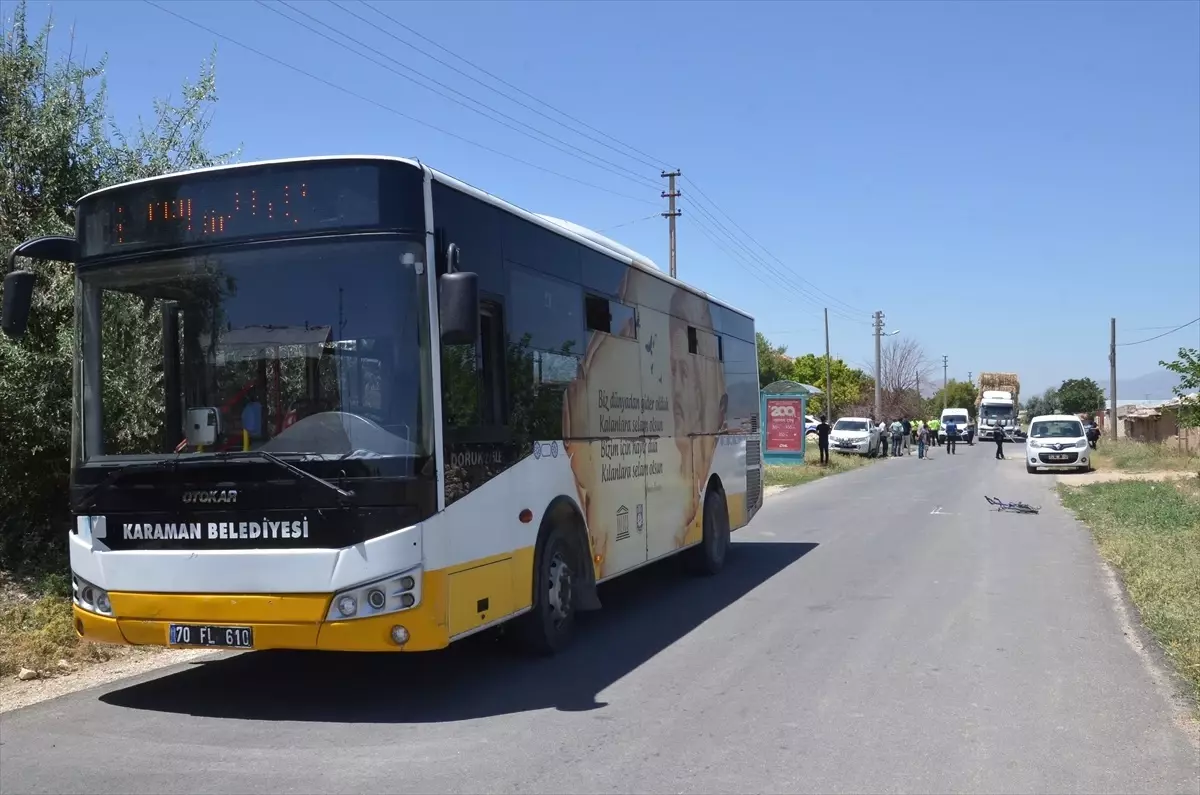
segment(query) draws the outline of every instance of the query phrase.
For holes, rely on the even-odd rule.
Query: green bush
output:
[[[25,2],[16,7],[0,48],[0,246],[5,258],[14,245],[35,236],[73,233],[75,200],[92,190],[124,181],[224,162],[236,154],[211,155],[202,144],[216,98],[213,62],[203,63],[198,81],[184,84],[180,102],[155,101],[153,122],[129,136],[117,129],[107,115],[104,59],[91,67],[68,58],[51,64],[48,58],[53,19],[30,38]],[[74,275],[71,266],[61,263],[32,263],[38,281],[28,335],[17,344],[0,335],[0,484],[0,569],[22,572],[50,570],[64,565],[66,532],[70,519],[66,495],[70,465],[74,294]],[[138,438],[157,429],[161,404],[149,398],[161,376],[161,359],[145,343],[156,336],[137,333],[138,326],[157,322],[132,301],[106,326],[105,341],[115,355],[105,357],[106,422],[117,424],[119,436]]]

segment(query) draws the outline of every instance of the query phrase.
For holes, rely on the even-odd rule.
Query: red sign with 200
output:
[[[804,430],[803,402],[799,399],[789,398],[768,398],[766,423],[767,451],[772,452],[801,452]]]

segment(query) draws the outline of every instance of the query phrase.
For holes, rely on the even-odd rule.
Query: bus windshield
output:
[[[76,460],[121,456],[186,455],[248,450],[333,457],[427,455],[431,448],[428,319],[422,245],[396,239],[341,239],[268,246],[244,246],[128,264],[79,268],[80,393],[76,405],[82,433],[76,434]],[[206,442],[187,429],[206,420],[213,426]]]

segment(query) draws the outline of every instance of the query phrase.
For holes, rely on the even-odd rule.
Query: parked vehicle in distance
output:
[[[1041,415],[1031,419],[1026,445],[1026,469],[1031,474],[1040,468],[1053,469],[1079,469],[1085,471],[1091,470],[1088,440],[1082,422],[1074,415]]]
[[[1014,430],[1018,427],[1017,418],[1019,404],[1020,382],[1016,373],[993,372],[984,372],[979,375],[979,390],[976,402],[977,434],[981,441],[994,439],[997,427],[1009,438],[1013,438]]]
[[[946,424],[953,421],[958,428],[957,441],[964,441],[968,444],[973,444],[975,429],[967,409],[963,408],[950,407],[943,410],[939,418],[938,441],[939,445],[944,444],[946,439]]]
[[[804,419],[805,425],[805,434],[806,436],[815,438],[818,434],[817,427],[819,423],[819,419],[811,415],[806,414]]]
[[[879,447],[879,428],[867,417],[846,417],[837,419],[833,426],[830,437],[830,450],[847,453],[855,453],[871,457],[877,454]]]

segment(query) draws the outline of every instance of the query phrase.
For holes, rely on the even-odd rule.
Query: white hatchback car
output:
[[[1028,473],[1034,473],[1038,468],[1055,469],[1081,469],[1088,472],[1091,468],[1090,452],[1085,430],[1078,417],[1070,415],[1045,415],[1034,417],[1030,422],[1026,443],[1026,465]]]
[[[834,423],[830,436],[830,450],[834,451],[872,456],[878,451],[879,443],[879,429],[869,418],[861,417],[844,417],[839,419]]]

